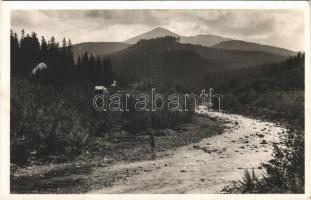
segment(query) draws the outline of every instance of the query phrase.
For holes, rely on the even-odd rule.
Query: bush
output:
[[[271,160],[269,164],[264,165],[267,171],[268,176],[265,181],[270,188],[275,191],[282,193],[304,193],[304,167],[305,161],[304,144],[304,132],[298,127],[290,127],[287,132],[282,135],[280,143],[274,145],[273,160]]]
[[[262,179],[257,179],[254,173],[252,175],[247,171],[244,176],[242,182],[224,188],[222,192],[229,193],[304,193],[304,187],[305,189],[304,180],[305,182],[304,169],[305,164],[304,159],[304,132],[298,127],[290,127],[287,132],[282,134],[281,137],[280,143],[274,144],[273,159],[267,164],[262,165],[266,170],[266,175],[264,175]]]
[[[252,169],[252,173],[251,173],[247,170],[244,171],[244,176],[242,181],[240,181],[241,184],[243,189],[243,193],[247,192],[248,191],[253,190],[255,188],[256,184],[258,181],[257,177],[256,177],[254,169]]]
[[[189,100],[187,106],[189,109],[189,111],[170,111],[167,109],[168,103],[166,101],[164,105],[165,109],[158,111],[135,111],[135,104],[136,100],[132,98],[128,98],[128,112],[123,112],[123,121],[125,122],[124,127],[128,132],[136,133],[150,128],[155,129],[160,129],[173,127],[181,123],[188,122],[191,120],[191,117],[194,112],[194,106]],[[156,88],[155,92],[162,94],[167,99],[169,95],[174,94],[183,95],[183,93],[175,88],[182,89],[183,91],[187,90],[185,88],[173,83],[162,85],[153,86],[148,82],[144,82],[136,83],[133,90],[125,91],[128,93],[134,94],[136,96],[139,94],[145,94],[150,97],[150,93],[152,88]],[[185,107],[182,97],[179,105],[183,108]],[[151,106],[151,101],[149,97],[148,107],[150,110]],[[137,88],[144,89],[139,91]]]
[[[13,77],[11,87],[11,162],[18,164],[24,164],[32,160],[49,156],[60,155],[69,156],[80,153],[90,137],[97,137],[118,129],[124,129],[134,133],[138,133],[149,128],[158,129],[172,127],[176,125],[190,120],[193,112],[172,112],[165,109],[163,111],[151,112],[140,112],[135,110],[135,102],[133,98],[129,103],[130,112],[115,112],[111,111],[99,112],[92,107],[92,98],[94,94],[94,90],[91,85],[83,84],[75,84],[69,85],[63,88],[57,88],[23,79]],[[175,89],[162,86],[156,89],[166,96],[173,93],[183,94]],[[135,87],[150,91],[151,87],[150,83],[140,83]],[[130,92],[136,94],[144,92],[136,89],[134,89]],[[108,91],[113,93],[113,89]]]
[[[26,80],[14,80],[13,78],[11,86],[11,162],[21,164],[28,162],[30,155],[38,157],[60,153],[78,153],[83,145],[86,143],[88,136],[88,130],[83,124],[80,113],[78,111],[74,106],[63,97],[53,87],[41,86]],[[68,150],[69,146],[72,150]]]

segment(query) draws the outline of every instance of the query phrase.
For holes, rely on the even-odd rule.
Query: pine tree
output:
[[[30,75],[31,74],[31,70],[35,67],[38,61],[39,51],[40,45],[35,33],[32,33],[31,37],[28,33],[20,42],[21,43],[20,47],[21,51],[21,58],[20,58],[23,62],[21,65],[21,74],[26,77]]]
[[[114,79],[110,58],[106,58],[102,63],[99,56],[91,55],[90,56],[86,51],[83,56],[79,56],[76,64],[75,65],[72,49],[72,43],[69,38],[68,43],[65,38],[63,38],[61,48],[53,36],[47,42],[42,35],[40,43],[35,32],[32,32],[31,35],[27,34],[22,29],[22,35],[19,42],[16,34],[11,30],[10,38],[11,42],[11,52],[12,74],[13,76],[18,75],[37,81],[48,84],[51,84],[58,87],[63,87],[64,85],[73,83],[79,81],[76,83],[87,82],[91,84],[111,84]],[[41,61],[47,65],[47,69],[37,71],[35,75],[31,73],[32,71]]]
[[[40,62],[45,62],[47,65],[48,59],[48,46],[46,41],[44,37],[42,36],[41,40],[41,44],[40,49],[39,58]]]
[[[23,28],[21,31],[21,43],[22,41],[25,37],[25,30]]]
[[[72,50],[72,43],[70,39],[69,39],[66,50],[66,63],[68,70],[68,76],[67,78],[68,82],[74,82],[76,78],[76,73],[77,69],[74,62],[74,58]]]
[[[63,38],[62,45],[62,49],[65,50],[67,46],[67,43],[65,38]]]
[[[11,48],[11,52],[10,50],[11,56],[11,75],[13,76],[18,75],[19,58],[19,46],[17,34],[15,33],[11,30],[10,38]]]
[[[110,85],[113,82],[114,78],[114,74],[112,70],[111,61],[109,57],[107,57],[104,62],[105,76],[105,81],[106,85]]]

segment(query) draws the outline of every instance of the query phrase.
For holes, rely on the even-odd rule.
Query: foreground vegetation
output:
[[[94,94],[93,87],[85,85],[75,85],[56,90],[53,86],[41,86],[40,84],[24,79],[19,79],[13,78],[12,82],[11,107],[11,162],[18,164],[26,164],[32,161],[57,155],[63,159],[68,159],[76,154],[80,154],[83,148],[91,138],[98,137],[103,137],[110,132],[124,130],[133,135],[137,135],[144,131],[151,129],[156,130],[171,128],[181,123],[190,122],[191,118],[193,112],[174,112],[166,110],[151,112],[143,112],[134,110],[134,103],[129,103],[129,112],[117,112],[111,111],[101,112],[95,111],[92,105],[92,98]],[[144,93],[141,87],[146,84],[142,83],[138,86],[130,87],[131,93]],[[182,92],[170,87],[170,91],[161,91],[164,95],[173,92],[178,94]]]
[[[163,95],[168,95],[172,93],[181,94],[188,90],[182,84],[174,83],[156,83],[148,81],[143,81],[125,86],[109,86],[113,81],[118,79],[114,75],[109,58],[101,60],[87,53],[75,63],[73,59],[71,48],[71,42],[67,43],[64,38],[61,48],[53,37],[47,43],[44,38],[39,42],[36,34],[27,35],[23,32],[19,40],[16,33],[11,32],[12,75],[11,82],[11,162],[22,166],[42,159],[47,162],[56,157],[61,161],[69,159],[74,155],[79,155],[91,139],[95,137],[103,137],[110,132],[124,130],[134,135],[149,129],[153,130],[171,128],[181,123],[190,122],[194,107],[189,104],[190,112],[171,112],[167,110],[156,112],[139,112],[134,109],[135,101],[129,101],[129,112],[97,112],[93,107],[92,101],[95,94],[94,85],[105,85],[112,94],[120,90],[129,91],[134,94],[142,94],[154,88]],[[47,68],[34,71],[36,64],[41,62],[45,63]]]

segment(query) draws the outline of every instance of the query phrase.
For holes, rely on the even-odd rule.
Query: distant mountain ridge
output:
[[[136,36],[125,41],[123,43],[134,44],[140,41],[138,40],[155,38],[168,36],[179,37],[180,39],[180,43],[190,44],[216,48],[223,49],[237,50],[250,51],[259,51],[264,52],[271,53],[283,56],[293,56],[297,54],[297,52],[293,51],[283,48],[277,47],[270,45],[266,45],[240,40],[235,40],[231,38],[227,38],[215,35],[207,35],[201,34],[194,36],[182,36],[164,28],[159,27],[147,32]]]
[[[78,56],[82,56],[86,51],[89,54],[97,55],[101,56],[110,54],[121,50],[126,48],[130,46],[130,44],[123,43],[119,42],[83,42],[85,43],[81,43],[73,45],[72,49],[75,61],[76,59],[77,61]]]
[[[124,41],[124,43],[134,44],[143,39],[148,39],[161,37],[170,36],[179,37],[181,43],[186,43],[190,44],[206,46],[209,47],[224,41],[233,40],[230,38],[225,38],[220,36],[212,35],[205,35],[201,34],[194,36],[188,36],[190,37],[180,35],[173,32],[164,28],[158,27],[159,28],[152,29],[152,30],[129,39]]]
[[[139,41],[145,39],[158,38],[160,37],[171,36],[180,38],[179,43],[213,48],[217,49],[236,50],[240,53],[244,53],[241,51],[263,52],[287,57],[296,55],[296,52],[290,50],[269,45],[265,45],[239,40],[235,40],[215,35],[207,35],[201,34],[194,36],[182,36],[164,28],[159,27],[131,38],[122,42],[87,42],[73,45],[73,52],[75,60],[86,52],[90,54],[102,56],[107,56],[116,52],[121,51],[135,44]]]
[[[283,48],[273,46],[269,45],[264,45],[256,43],[248,42],[240,40],[230,40],[228,41],[223,41],[217,44],[213,45],[214,48],[227,49],[234,50],[253,51],[260,51],[264,52],[271,53],[284,56],[293,56],[297,54],[297,52],[293,51]]]
[[[181,37],[180,40],[181,43],[186,43],[190,44],[206,46],[209,47],[224,41],[233,40],[230,38],[225,38],[220,36],[214,35],[206,35],[200,34],[200,35],[185,37]]]
[[[75,56],[81,55],[85,52],[92,54],[98,55],[102,58],[109,56],[110,57],[113,69],[117,77],[127,83],[131,83],[138,82],[145,79],[152,80],[177,80],[189,85],[196,86],[200,85],[204,77],[208,76],[212,78],[212,74],[218,72],[223,72],[225,77],[226,71],[243,69],[273,63],[278,63],[284,61],[288,56],[296,54],[296,52],[281,48],[225,38],[214,35],[200,35],[185,37],[163,28],[157,28],[150,31],[134,37],[122,42],[109,42],[83,43],[74,45],[73,49]],[[164,37],[166,36],[174,36],[172,37]]]
[[[168,36],[180,37],[179,35],[168,30],[160,27],[159,27],[152,30],[141,34],[131,38],[124,41],[124,43],[132,44],[136,44],[139,40],[145,39],[149,39]]]

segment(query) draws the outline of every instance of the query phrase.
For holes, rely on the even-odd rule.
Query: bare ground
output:
[[[117,180],[146,170],[141,168],[133,169],[133,171],[116,171],[98,175],[98,171],[105,171],[109,166],[134,163],[140,161],[146,161],[166,157],[172,154],[178,147],[198,142],[203,138],[221,134],[223,130],[222,124],[212,119],[205,115],[195,115],[191,123],[181,124],[171,129],[155,130],[155,148],[153,153],[151,150],[148,133],[144,132],[138,133],[134,135],[122,130],[104,134],[103,137],[95,137],[83,151],[81,155],[65,162],[59,159],[59,156],[55,156],[56,160],[49,159],[42,162],[34,158],[34,162],[26,166],[21,167],[11,166],[11,193],[84,193],[96,188],[108,187]]]
[[[111,166],[103,171],[99,170],[93,172],[99,175],[102,173],[107,174],[118,172],[122,174],[122,172],[131,172],[141,169],[139,173],[128,175],[124,173],[124,178],[116,181],[109,187],[98,188],[89,192],[92,193],[220,193],[223,188],[231,182],[239,180],[242,178],[244,170],[254,168],[257,174],[263,173],[261,164],[271,159],[272,147],[272,143],[277,142],[278,134],[284,130],[272,123],[265,122],[248,118],[242,116],[218,113],[210,113],[209,115],[227,123],[223,134],[203,139],[199,143],[180,147],[169,156],[152,161],[137,162],[129,164],[120,164]]]

